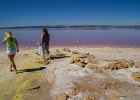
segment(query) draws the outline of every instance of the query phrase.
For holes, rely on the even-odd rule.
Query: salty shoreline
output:
[[[16,56],[15,61],[17,65],[17,69],[22,72],[17,75],[16,76],[13,72],[9,72],[9,64],[8,59],[4,50],[0,51],[0,74],[2,77],[0,78],[1,82],[0,83],[1,87],[0,98],[7,100],[11,98],[14,100],[20,99],[21,100],[30,99],[39,100],[36,98],[40,98],[41,100],[45,100],[45,98],[49,98],[46,100],[54,100],[58,99],[62,97],[65,98],[65,94],[69,96],[67,100],[80,100],[89,93],[94,92],[92,96],[96,99],[98,98],[105,100],[112,98],[118,100],[122,97],[122,100],[138,100],[140,96],[139,90],[140,82],[134,80],[131,76],[131,72],[139,72],[140,68],[127,68],[115,70],[104,70],[102,67],[108,63],[108,61],[118,60],[123,59],[127,60],[131,60],[135,63],[140,61],[140,48],[134,48],[128,47],[130,48],[110,47],[102,47],[80,46],[76,47],[71,45],[69,48],[71,52],[63,51],[65,47],[59,46],[50,46],[50,51],[53,55],[57,50],[63,54],[67,54],[67,57],[50,60],[49,64],[45,65],[40,64],[35,62],[40,61],[40,56],[36,55],[38,51],[38,47],[29,47],[21,48],[19,53]],[[71,60],[78,57],[78,55],[72,53],[72,51],[77,52],[84,53],[82,54],[88,53],[95,56],[95,58],[98,62],[97,66],[102,69],[102,73],[96,73],[91,69],[88,68],[88,64],[83,67],[79,67],[75,64],[70,64]],[[110,81],[115,83],[113,84],[118,84],[118,87],[108,87],[108,89],[102,89],[100,85]],[[75,95],[69,93],[73,88],[77,88],[77,92]],[[29,91],[30,87],[35,87],[40,85],[39,89],[30,90]],[[61,95],[61,97],[57,96],[62,93],[66,93]],[[82,90],[78,89],[82,88]],[[89,99],[84,99],[87,100]]]

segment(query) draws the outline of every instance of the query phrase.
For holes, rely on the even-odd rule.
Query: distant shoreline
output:
[[[0,29],[22,29],[37,28],[51,28],[66,29],[94,29],[92,30],[97,29],[105,29],[120,28],[124,28],[127,29],[125,28],[136,29],[140,29],[140,25],[134,25],[128,26],[130,25],[124,26],[120,26],[106,25],[71,25],[73,26],[67,25],[55,25],[53,26],[20,26],[6,27],[0,27]]]

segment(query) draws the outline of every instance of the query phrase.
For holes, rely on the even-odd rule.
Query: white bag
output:
[[[43,53],[43,47],[41,46],[39,46],[39,53],[42,57]]]

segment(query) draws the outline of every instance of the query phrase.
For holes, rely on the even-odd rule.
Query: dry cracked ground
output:
[[[37,49],[26,49],[28,48],[23,49],[17,54],[15,59],[17,67],[19,71],[18,75],[14,74],[14,72],[9,72],[9,63],[4,51],[0,51],[0,81],[0,96],[1,100],[140,100],[140,49],[138,48],[101,47],[100,48],[84,47],[72,47],[68,48],[58,47],[54,47],[50,49],[51,54],[50,55],[50,60],[45,62],[42,61],[39,55],[37,55]],[[46,54],[46,58],[48,57]]]

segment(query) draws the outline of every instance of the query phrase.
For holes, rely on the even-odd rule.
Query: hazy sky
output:
[[[0,0],[0,27],[13,26],[25,26],[44,25],[107,25],[140,25],[140,0]]]

